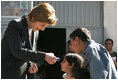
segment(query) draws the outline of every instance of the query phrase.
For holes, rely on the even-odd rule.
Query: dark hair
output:
[[[68,43],[68,45],[71,43],[69,39],[67,43]]]
[[[69,53],[65,55],[65,58],[69,64],[69,65],[73,65],[71,64],[74,63],[74,68],[78,67],[76,68],[82,68],[83,64],[83,59],[80,55],[73,53]]]
[[[78,54],[73,53],[69,53],[65,55],[65,58],[69,65],[72,66],[73,62],[74,64],[74,65],[72,69],[71,68],[71,73],[72,77],[75,77],[77,79],[86,79],[90,78],[89,75],[89,74],[86,70],[81,67],[83,67],[83,63],[84,61],[82,57]]]
[[[108,37],[105,41],[105,46],[107,41],[111,41],[113,45],[113,40],[109,38]]]
[[[70,38],[76,39],[74,38],[77,37],[81,39],[82,41],[86,41],[91,40],[91,35],[89,31],[90,30],[88,30],[85,28],[81,27],[76,29],[70,34]]]

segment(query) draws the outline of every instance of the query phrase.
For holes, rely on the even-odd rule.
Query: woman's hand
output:
[[[36,64],[34,62],[30,68],[29,66],[29,73],[31,73],[32,74],[37,72],[38,70],[38,68]]]
[[[48,64],[52,64],[56,63],[57,59],[56,61],[56,58],[53,53],[46,53],[46,57],[45,58],[46,62],[50,63]]]

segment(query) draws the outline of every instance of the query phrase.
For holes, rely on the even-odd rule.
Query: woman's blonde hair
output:
[[[48,3],[42,3],[34,7],[30,13],[28,15],[30,21],[34,22],[39,21],[40,22],[44,22],[49,24],[53,26],[55,25],[58,19],[56,17],[55,13],[55,9],[52,7],[54,6],[52,6]]]

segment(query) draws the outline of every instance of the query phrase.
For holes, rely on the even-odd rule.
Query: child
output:
[[[84,61],[82,57],[80,55],[72,53],[67,53],[69,54],[66,54],[62,63],[61,64],[61,70],[65,72],[66,72],[63,76],[64,79],[86,79],[90,78],[89,74],[90,73],[85,70],[86,69],[81,68],[83,67],[83,63]]]

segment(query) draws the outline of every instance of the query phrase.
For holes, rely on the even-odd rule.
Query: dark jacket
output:
[[[23,17],[19,20],[11,20],[13,21],[9,22],[8,27],[5,32],[4,36],[1,43],[1,78],[12,79],[17,78],[15,79],[26,78],[26,74],[28,73],[28,67],[27,67],[29,62],[31,61],[34,62],[38,62],[40,64],[44,62],[45,58],[45,52],[36,51],[32,51],[32,48],[29,41],[28,27],[27,22],[25,16]]]

